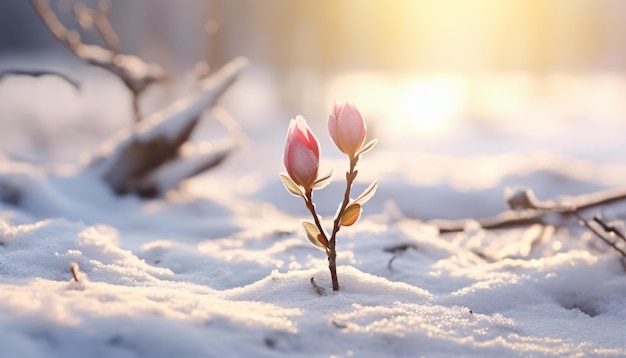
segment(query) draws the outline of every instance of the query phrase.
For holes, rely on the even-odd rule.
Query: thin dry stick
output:
[[[616,235],[617,237],[621,239],[626,243],[626,236],[619,230],[613,225],[609,225],[602,220],[600,216],[596,215],[592,220],[598,224],[608,233],[612,233]]]
[[[324,296],[325,294],[325,289],[317,284],[314,280],[314,277],[311,277],[310,282],[315,292],[320,296]]]
[[[583,225],[599,238],[618,252],[626,259],[626,252],[616,245],[616,243],[610,240],[597,230],[586,220],[576,211],[574,211],[574,215],[580,220]],[[606,229],[609,227],[600,219],[596,217],[594,217],[593,221],[599,224],[606,232],[610,231]]]
[[[303,197],[306,206],[314,218],[314,222],[320,234],[324,238],[324,242],[328,243],[328,238],[325,231],[322,226],[318,216],[315,209],[315,205],[312,200],[312,189],[309,189]],[[326,251],[327,257],[329,254],[329,249],[326,245]],[[331,271],[331,278],[332,276],[332,269]]]
[[[341,219],[350,199],[350,193],[352,185],[358,173],[355,169],[359,157],[357,156],[350,159],[350,166],[349,170],[346,174],[346,188],[343,201],[340,209],[334,221],[332,234],[329,243],[329,252],[328,257],[329,263],[329,267],[331,274],[333,290],[337,291],[339,287],[336,269],[336,235],[339,231],[341,227]]]
[[[78,274],[78,268],[77,264],[73,263],[70,265],[70,269],[73,276],[74,281],[77,282],[79,281]]]

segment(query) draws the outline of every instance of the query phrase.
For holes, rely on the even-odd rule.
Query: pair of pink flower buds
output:
[[[302,116],[298,116],[291,120],[287,135],[284,156],[284,164],[290,178],[306,192],[312,189],[318,177],[320,155],[319,142],[308,126]],[[367,131],[365,122],[360,112],[355,105],[348,101],[346,102],[335,102],[333,110],[329,117],[328,127],[331,138],[340,151],[349,156],[351,160],[358,156],[365,140]]]
[[[367,129],[363,118],[359,110],[350,102],[336,102],[330,115],[328,125],[330,135],[337,148],[349,157],[350,162],[349,169],[346,173],[346,190],[334,220],[331,233],[327,234],[321,222],[321,217],[317,215],[312,196],[314,189],[319,189],[327,185],[332,179],[332,173],[322,177],[318,177],[320,155],[319,142],[306,123],[303,117],[299,116],[291,120],[287,135],[284,156],[284,164],[289,176],[280,175],[284,185],[289,192],[296,196],[302,197],[315,222],[304,221],[303,225],[310,243],[327,253],[331,275],[333,290],[339,290],[336,266],[336,235],[342,226],[350,226],[357,222],[360,217],[362,205],[374,195],[378,183],[373,183],[359,196],[355,200],[350,199],[351,188],[357,174],[355,167],[361,154],[369,150],[376,144],[377,140],[373,140],[364,145]]]

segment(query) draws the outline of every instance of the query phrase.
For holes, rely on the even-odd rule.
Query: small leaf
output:
[[[328,249],[328,241],[326,237],[323,234],[319,233],[317,237],[318,241],[327,249]]]
[[[312,245],[320,249],[326,251],[328,243],[325,239],[320,240],[320,237],[324,238],[323,237],[316,225],[311,222],[305,221],[304,220],[303,224],[307,237],[307,238]]]
[[[333,172],[332,168],[329,173],[325,176],[316,180],[313,184],[312,187],[314,189],[320,189],[326,186],[332,181]]]
[[[357,203],[353,203],[346,208],[342,215],[340,223],[343,226],[350,226],[357,222],[361,215],[361,205]]]
[[[356,155],[357,156],[358,156],[370,150],[377,144],[378,140],[379,139],[373,139],[364,146]]]
[[[299,186],[289,177],[283,174],[279,174],[280,177],[286,189],[292,194],[296,196],[303,197],[304,197],[304,194],[300,186]]]
[[[376,192],[377,188],[377,181],[374,181],[362,194],[353,201],[355,203],[361,204],[362,205],[366,203]]]

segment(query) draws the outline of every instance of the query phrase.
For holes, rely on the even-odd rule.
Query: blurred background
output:
[[[372,132],[395,150],[435,151],[456,154],[551,150],[586,159],[622,161],[626,111],[626,2],[618,0],[403,0],[382,1],[368,0],[315,1],[293,0],[111,0],[110,20],[120,39],[122,51],[162,65],[175,79],[141,99],[147,113],[174,99],[188,88],[195,63],[205,61],[214,69],[240,54],[250,58],[252,66],[242,79],[238,97],[231,109],[244,125],[254,130],[273,120],[285,123],[300,112],[320,131],[335,99],[351,98],[365,113]],[[74,116],[84,115],[87,106],[100,106],[93,116],[107,116],[108,120],[76,121],[71,125],[83,135],[77,141],[126,122],[109,119],[129,111],[127,94],[108,73],[87,67],[52,37],[27,1],[11,0],[0,3],[0,68],[33,68],[58,69],[85,83],[81,100],[68,89],[66,96],[73,98]],[[24,86],[32,96],[48,97],[45,85],[30,79],[4,79],[0,86],[0,149],[7,149],[21,124],[38,116],[29,108],[8,117],[28,101],[11,97],[17,87]],[[67,28],[79,28],[70,10],[74,0],[51,1]],[[82,31],[84,42],[103,44],[97,33]],[[90,84],[93,75],[114,88],[108,92]],[[76,155],[75,149],[60,155],[64,160]],[[106,99],[107,106],[100,100],[84,101],[91,95]],[[98,3],[90,0],[83,2],[93,8]]]

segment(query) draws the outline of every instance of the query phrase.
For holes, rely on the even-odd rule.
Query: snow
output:
[[[380,186],[356,225],[341,230],[338,236],[338,276],[341,290],[332,292],[325,254],[308,243],[300,222],[309,218],[301,200],[286,192],[279,178],[287,121],[296,115],[274,105],[265,79],[259,83],[253,72],[230,90],[222,104],[238,119],[249,140],[225,164],[187,182],[181,190],[168,193],[164,198],[144,201],[131,196],[115,197],[97,175],[52,163],[78,161],[78,152],[97,150],[93,145],[126,125],[125,102],[119,99],[119,113],[99,111],[98,97],[121,89],[107,82],[99,89],[88,84],[101,78],[87,76],[84,92],[72,93],[57,78],[7,79],[0,83],[1,149],[13,155],[0,156],[0,196],[4,198],[3,182],[21,188],[19,206],[0,202],[0,344],[3,357],[244,357],[519,356],[626,356],[626,275],[617,255],[584,229],[535,226],[494,231],[486,230],[470,221],[463,232],[441,235],[427,220],[489,216],[506,209],[505,187],[529,187],[542,200],[620,186],[626,174],[625,162],[599,157],[612,148],[603,138],[619,138],[623,124],[601,121],[584,146],[591,148],[597,143],[601,153],[579,157],[563,143],[585,138],[575,130],[553,142],[539,136],[541,150],[527,151],[528,127],[518,134],[506,151],[497,149],[501,134],[490,137],[469,130],[465,139],[451,128],[441,143],[411,141],[412,131],[397,139],[399,131],[380,131],[379,144],[360,161],[355,193],[360,193],[376,178]],[[347,162],[326,137],[324,122],[309,119],[322,147],[322,173],[334,167],[335,180],[313,196],[327,226],[343,192],[341,176]],[[86,140],[60,139],[72,125],[92,115],[112,117]],[[26,115],[51,137],[45,152],[34,145],[27,129],[12,128],[12,120]],[[610,218],[623,218],[623,206],[598,209]],[[44,153],[50,156],[26,165],[21,159]],[[72,280],[71,265],[79,267],[79,283]],[[480,149],[466,153],[460,149],[481,142]],[[310,280],[326,291],[319,296]],[[506,136],[515,136],[513,128],[505,128]],[[574,128],[585,128],[584,122],[575,122]],[[331,101],[319,117],[333,106]]]

